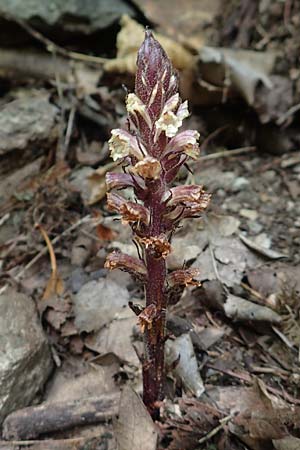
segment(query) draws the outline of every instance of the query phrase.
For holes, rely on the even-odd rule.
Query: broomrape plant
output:
[[[189,158],[195,159],[199,156],[198,132],[194,130],[179,131],[185,118],[189,116],[187,101],[182,102],[178,92],[178,78],[166,53],[150,31],[146,30],[144,42],[138,52],[135,85],[135,92],[127,94],[126,105],[128,116],[128,130],[114,129],[109,144],[112,159],[124,164],[124,173],[108,173],[106,179],[108,191],[132,187],[136,201],[130,201],[115,192],[106,194],[108,209],[119,214],[123,223],[131,225],[134,241],[139,249],[139,258],[116,252],[108,255],[105,266],[110,269],[119,268],[132,274],[145,285],[146,306],[141,308],[131,305],[136,314],[144,337],[144,353],[142,357],[143,385],[143,400],[153,418],[159,418],[159,404],[164,398],[165,365],[164,360],[164,346],[168,336],[166,332],[166,309],[178,291],[188,284],[197,285],[198,269],[182,269],[167,273],[166,258],[171,251],[171,237],[182,219],[199,217],[208,205],[211,196],[204,192],[202,186],[194,185],[171,186],[181,166],[185,164]]]

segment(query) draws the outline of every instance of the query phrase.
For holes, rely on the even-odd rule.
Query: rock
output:
[[[103,30],[114,23],[124,14],[134,15],[135,10],[128,4],[121,0],[115,0],[112,2],[108,0],[53,0],[49,1],[45,0],[32,0],[25,2],[22,0],[2,0],[0,9],[5,19],[7,14],[15,19],[30,22],[34,21],[35,27],[48,31],[50,26],[67,32],[89,34],[99,30]]]
[[[0,425],[6,416],[11,412],[29,405],[39,390],[42,389],[52,369],[52,362],[51,355],[47,340],[39,323],[33,302],[28,296],[9,289],[0,296],[0,340],[1,344],[0,351]]]
[[[245,189],[250,185],[249,180],[248,180],[244,177],[236,177],[231,186],[232,193],[233,192],[237,192],[241,191]]]
[[[25,153],[25,150],[35,151],[40,153],[40,148],[44,145],[51,146],[58,135],[58,131],[56,125],[56,117],[58,113],[58,109],[48,101],[48,95],[43,94],[41,95],[33,96],[17,99],[3,106],[0,110],[0,157],[4,155],[8,156],[10,152],[18,150]],[[0,173],[5,172],[10,167],[4,163],[1,166]],[[14,155],[14,159],[19,159]],[[26,160],[25,154],[23,159]]]
[[[251,221],[255,221],[256,220],[258,216],[258,212],[254,210],[243,208],[240,211],[240,215]]]

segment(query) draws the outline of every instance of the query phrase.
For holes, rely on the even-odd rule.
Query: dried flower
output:
[[[154,180],[158,179],[161,173],[162,168],[160,163],[157,159],[150,156],[147,157],[146,157],[141,161],[140,161],[132,168],[132,172],[133,172],[143,178],[143,179]]]
[[[144,333],[146,328],[150,331],[153,325],[153,322],[157,315],[157,309],[155,304],[150,304],[139,314],[138,318],[142,333]]]
[[[139,259],[123,253],[117,251],[113,251],[115,252],[110,253],[107,258],[104,267],[111,270],[114,269],[119,269],[129,273],[133,275],[141,281],[144,281],[146,278],[147,272],[145,264]]]
[[[146,237],[137,237],[137,241],[141,244],[144,245],[147,250],[149,249],[149,251],[153,254],[154,258],[165,258],[170,254],[171,250],[171,246],[168,239],[165,234],[164,236],[163,234],[159,236],[152,236],[148,238]]]
[[[191,268],[187,269],[182,269],[176,270],[169,274],[167,278],[167,282],[170,287],[181,286],[187,286],[189,285],[200,286],[201,283],[197,280],[197,277],[199,277],[200,273],[199,269],[194,268]]]

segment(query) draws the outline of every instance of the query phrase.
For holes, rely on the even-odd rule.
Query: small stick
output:
[[[80,53],[79,52],[69,51],[62,47],[56,44],[52,41],[23,21],[14,17],[13,17],[6,13],[1,14],[8,20],[16,22],[20,26],[26,31],[33,37],[40,42],[44,44],[47,51],[51,53],[55,52],[59,54],[68,58],[80,61],[89,62],[104,65],[102,64],[110,60],[109,59]]]
[[[207,441],[217,434],[218,432],[222,430],[225,425],[232,419],[233,415],[234,414],[231,414],[219,420],[220,424],[199,440],[198,443],[201,444]]]
[[[250,146],[246,147],[243,147],[235,149],[229,150],[225,150],[200,157],[198,160],[199,161],[209,160],[222,158],[234,156],[240,154],[248,153],[256,151],[258,149],[254,146]]]
[[[27,407],[9,414],[6,418],[3,424],[3,437],[8,440],[15,439],[19,440],[36,439],[41,435],[69,429],[80,426],[102,423],[113,418],[118,413],[119,398],[119,394],[110,395],[106,393],[98,397],[90,397],[73,401],[44,403],[38,406]]]

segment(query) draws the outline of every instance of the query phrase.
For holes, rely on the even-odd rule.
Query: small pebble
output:
[[[250,184],[248,180],[244,177],[237,177],[233,182],[231,188],[232,191],[234,192],[238,192],[247,188],[249,185]]]
[[[240,215],[252,221],[256,220],[258,216],[258,212],[254,210],[248,209],[241,209],[240,211]]]

